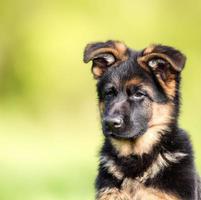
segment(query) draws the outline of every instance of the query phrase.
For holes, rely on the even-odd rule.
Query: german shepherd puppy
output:
[[[169,46],[157,45],[152,45],[140,51],[136,51],[129,48],[123,43],[118,41],[109,41],[105,42],[92,43],[87,45],[84,52],[84,63],[92,62],[92,72],[97,82],[97,90],[99,102],[99,106],[102,123],[102,128],[105,138],[100,154],[99,172],[96,181],[96,200],[194,200],[201,199],[201,194],[200,179],[196,172],[194,162],[192,146],[188,136],[186,132],[178,127],[178,120],[180,104],[179,92],[180,84],[180,74],[184,67],[186,59],[184,55],[179,51]]]

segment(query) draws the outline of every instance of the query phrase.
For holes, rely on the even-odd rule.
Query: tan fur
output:
[[[124,61],[128,59],[127,48],[125,44],[121,42],[117,41],[113,41],[113,45],[110,47],[100,48],[93,51],[89,53],[88,54],[84,61],[87,63],[88,62],[91,60],[93,60],[97,56],[101,54],[113,54],[116,60],[116,62],[111,66],[115,66],[120,62]],[[103,67],[98,65],[94,65],[92,68],[92,70],[94,77],[95,78],[97,79],[103,75],[107,68],[108,67]],[[87,51],[95,44],[88,44],[85,51]]]
[[[119,190],[115,188],[104,188],[99,191],[98,192],[96,196],[96,200],[132,200],[132,199],[127,192]]]
[[[144,57],[141,57],[137,58],[137,61],[140,66],[146,71],[149,73],[151,73],[150,69],[147,67],[147,63],[144,61]]]
[[[134,143],[133,149],[134,153],[141,156],[146,153],[147,155],[152,150],[153,146],[157,144],[160,141],[161,135],[164,132],[162,131],[167,129],[167,126],[165,125],[157,125],[159,126],[154,126],[148,129],[146,133],[139,137],[138,137]]]
[[[160,84],[170,99],[173,99],[174,95],[175,97],[176,89],[176,84],[175,75],[173,74],[167,73],[167,79],[168,80],[164,81],[159,73],[157,74],[156,72],[156,76]],[[150,72],[149,67],[148,69],[145,57],[139,57],[138,60],[138,62],[142,68],[149,72]]]
[[[122,191],[124,191],[131,196],[134,197],[134,196],[136,192],[140,187],[140,186],[143,184],[138,181],[139,180],[129,178],[125,178],[122,183],[121,186]]]
[[[153,178],[161,171],[166,167],[167,167],[172,163],[176,163],[178,162],[186,156],[186,154],[181,152],[176,152],[172,153],[168,152],[167,153],[159,154],[156,159],[153,163],[143,174],[143,176],[137,178],[137,180],[141,183],[145,183],[149,178]]]
[[[142,81],[143,80],[139,77],[133,77],[135,78],[131,79],[125,83],[126,88],[127,87],[131,85],[137,85],[141,83]]]
[[[176,152],[172,153],[168,152],[163,154],[159,154],[156,159],[151,165],[143,174],[143,175],[133,180],[133,179],[130,180],[126,179],[124,180],[122,185],[123,189],[131,187],[129,186],[132,182],[132,191],[136,190],[137,186],[140,184],[144,184],[149,178],[153,178],[162,170],[166,167],[168,167],[171,163],[175,163],[179,162],[182,158],[186,156],[187,155],[181,152]],[[114,162],[113,160],[106,156],[101,156],[100,161],[100,162],[104,168],[106,168],[108,172],[109,173],[116,177],[117,179],[122,180],[123,180],[124,177],[123,174],[119,168]],[[127,191],[128,193],[132,193],[131,191]]]
[[[97,78],[101,76],[102,76],[103,72],[104,74],[104,69],[99,67],[100,66],[94,66],[92,69],[92,71],[94,75],[95,78]]]
[[[132,154],[142,155],[145,153],[149,153],[152,149],[152,148],[160,139],[160,133],[157,132],[167,128],[166,126],[156,126],[148,129],[148,131],[134,141],[128,141],[116,139],[111,139],[112,143],[116,149],[119,153],[120,156],[128,156]]]
[[[182,200],[180,199],[175,195],[164,192],[166,191],[162,191],[152,188],[140,187],[139,191],[138,189],[137,191],[134,198],[132,199],[135,200]]]
[[[170,59],[167,55],[162,53],[154,52],[155,50],[156,45],[151,45],[151,46],[145,49],[144,52],[144,56],[138,58],[137,60],[140,66],[147,71],[150,72],[150,71],[147,65],[148,65],[148,61],[155,57],[159,57],[165,60],[170,63],[173,67],[175,69],[179,71],[180,70],[176,64],[177,63],[174,63],[172,59]],[[176,87],[175,74],[169,71],[169,73],[167,70],[166,75],[167,76],[166,79],[168,79],[164,81],[160,74],[156,72],[156,76],[157,76],[159,82],[166,93],[170,99],[174,99],[173,98],[175,95],[176,91]],[[157,69],[153,68],[154,71]]]
[[[152,53],[154,50],[156,45],[154,44],[152,44],[144,50],[144,55],[146,55]]]
[[[181,200],[176,195],[168,193],[164,191],[162,191],[158,189],[150,187],[147,187],[143,184],[133,179],[129,179],[127,178],[123,181],[122,186],[122,191],[123,191],[130,196],[132,200]]]
[[[158,82],[159,80],[160,84],[164,90],[166,94],[167,94],[170,99],[173,99],[175,97],[176,91],[176,80],[172,77],[174,76],[173,74],[171,78],[170,76],[172,75],[169,74],[168,80],[164,82],[162,79],[160,74],[156,74],[157,78],[158,76]]]
[[[152,178],[153,178],[162,170],[166,167],[168,167],[171,163],[175,163],[179,162],[182,158],[186,156],[186,154],[181,152],[176,152],[172,153],[168,152],[167,153],[159,154],[156,159],[148,169],[144,172],[142,176],[136,178],[135,180],[140,183],[145,183],[147,179]],[[117,179],[122,180],[124,176],[123,175],[123,174],[119,168],[114,162],[113,160],[106,156],[101,156],[100,161],[100,162],[104,168],[106,168],[108,172],[109,173],[116,177]]]
[[[173,67],[174,68],[178,70],[179,72],[180,70],[179,68],[175,62],[173,62],[173,60],[166,55],[166,54],[158,52],[157,53],[156,47],[158,46],[153,44],[151,45],[145,49],[143,53],[145,55],[143,56],[138,58],[139,63],[147,63],[147,61],[155,57],[159,57],[162,58],[170,63]]]
[[[153,178],[162,170],[169,165],[166,160],[165,161],[161,154],[159,154],[156,160],[157,161],[153,161],[155,162],[144,172],[142,177],[138,177],[139,182],[144,183],[145,183],[147,179],[152,178]]]
[[[180,152],[176,152],[172,153],[164,153],[164,156],[166,159],[167,160],[170,162],[175,163],[179,162],[183,157],[187,156],[187,154]]]
[[[152,88],[150,84],[148,83],[143,83],[142,85],[142,89],[146,91],[147,92],[149,96],[153,98],[154,97],[154,93]]]
[[[166,104],[161,104],[154,102],[152,104],[152,115],[151,119],[148,124],[150,124],[147,126],[151,127],[156,126],[166,125],[172,122],[172,120],[174,120],[174,118],[172,116],[173,111],[174,107],[174,104],[170,102]]]
[[[97,56],[96,55],[103,53],[112,53],[115,57],[115,58],[119,60],[124,61],[128,59],[128,55],[126,54],[127,48],[125,44],[121,42],[115,41],[113,42],[114,46],[97,49],[91,52],[86,61],[86,62],[90,61],[88,60]],[[88,44],[90,45],[87,45],[86,49],[90,49],[92,44]]]
[[[114,161],[110,159],[106,156],[101,156],[100,161],[100,162],[104,168],[106,168],[108,172],[109,173],[116,177],[117,179],[122,180],[123,178],[123,174],[118,167],[114,162]]]
[[[121,56],[121,60],[124,61],[122,60],[127,60],[128,59],[128,55],[125,53],[127,52],[127,48],[125,44],[121,42],[114,42],[115,46],[115,47]]]
[[[105,105],[104,102],[99,102],[99,106],[100,114],[102,115],[103,114],[105,109]]]
[[[116,58],[120,59],[121,58],[121,54],[119,54],[119,52],[115,49],[111,47],[107,47],[103,48],[97,49],[93,51],[92,51],[88,57],[91,59],[96,57],[98,55],[104,53],[112,53]],[[90,48],[90,43],[88,47],[87,45],[87,48]]]
[[[177,196],[155,188],[147,187],[144,184],[148,178],[154,178],[159,172],[173,163],[179,162],[184,157],[187,155],[181,152],[176,152],[172,153],[168,152],[161,155],[160,153],[158,156],[151,166],[145,171],[141,177],[138,177],[134,179],[128,178],[124,178],[120,190],[116,188],[104,188],[99,191],[98,191],[96,200],[180,200]],[[110,173],[119,179],[123,179],[123,175],[116,165],[115,166],[114,161],[109,159],[108,157],[104,156],[105,157],[101,157],[101,162],[103,165],[108,171]]]
[[[176,82],[174,78],[174,77],[175,76],[170,74],[169,77],[170,79],[166,82],[164,82],[161,78],[160,74],[156,74],[157,78],[158,76],[158,81],[159,81],[166,94],[167,94],[170,99],[173,99],[175,95],[176,91]],[[125,84],[127,87],[131,85],[140,85],[138,84],[142,83],[142,79],[138,77],[136,77],[126,82]],[[141,84],[143,89],[145,89],[152,98],[153,96],[153,92],[149,84],[148,83],[144,83],[142,84]]]
[[[133,149],[133,143],[134,142],[125,140],[121,139],[123,140],[119,139],[111,138],[111,141],[113,145],[116,149],[118,152],[120,156],[127,156],[133,154],[134,154]]]

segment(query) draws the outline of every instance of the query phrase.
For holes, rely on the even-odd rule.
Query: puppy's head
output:
[[[106,137],[110,137],[122,139],[138,138],[144,134],[149,130],[158,127],[170,126],[171,124],[176,123],[176,119],[178,112],[178,94],[177,90],[179,85],[179,77],[185,63],[185,56],[179,51],[169,46],[155,45],[150,46],[141,51],[136,51],[132,50],[122,43],[118,41],[108,41],[104,43],[93,43],[86,46],[84,53],[84,62],[86,63],[92,60],[92,72],[97,82],[97,89],[99,100],[99,105],[102,121],[103,132]]]

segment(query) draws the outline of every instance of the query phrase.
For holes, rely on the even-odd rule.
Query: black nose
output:
[[[123,124],[123,119],[121,117],[117,116],[118,117],[108,117],[104,118],[104,122],[105,126],[111,130],[116,130],[121,128]]]

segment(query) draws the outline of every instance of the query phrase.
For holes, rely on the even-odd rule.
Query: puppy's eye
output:
[[[137,91],[133,94],[133,98],[137,100],[143,99],[146,95],[143,91]]]
[[[105,91],[105,96],[112,96],[114,94],[113,90],[109,90]]]
[[[112,97],[116,95],[117,92],[116,91],[114,87],[110,88],[109,88],[105,90],[104,95],[106,99],[107,97],[107,99]]]
[[[127,88],[127,90],[126,91],[129,98],[129,99],[134,100],[138,100],[142,99],[146,96],[146,92],[142,90],[139,90],[141,89],[134,87],[135,88],[130,87],[132,88]]]

